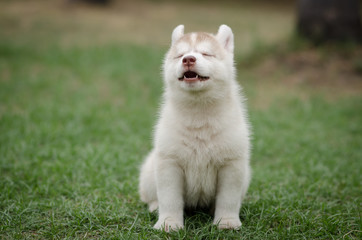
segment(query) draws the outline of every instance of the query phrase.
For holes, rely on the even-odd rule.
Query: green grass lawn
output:
[[[152,128],[157,118],[157,113],[162,91],[160,68],[167,47],[125,43],[105,43],[100,46],[89,44],[82,46],[64,46],[56,41],[43,45],[32,39],[25,41],[13,41],[8,37],[1,37],[0,45],[0,239],[86,238],[121,239],[362,239],[362,221],[361,209],[362,193],[362,98],[360,89],[350,94],[334,95],[329,88],[321,89],[309,84],[288,85],[278,79],[290,74],[292,70],[278,66],[268,80],[263,79],[256,68],[239,63],[246,58],[254,67],[266,59],[273,59],[281,56],[278,50],[251,50],[247,56],[241,54],[237,55],[239,78],[248,99],[250,118],[253,128],[252,183],[240,213],[243,225],[240,231],[218,230],[212,223],[212,216],[202,212],[186,215],[186,228],[178,232],[166,233],[151,229],[157,218],[156,214],[150,214],[140,200],[137,192],[139,167],[151,146]],[[311,49],[316,52],[324,50]]]

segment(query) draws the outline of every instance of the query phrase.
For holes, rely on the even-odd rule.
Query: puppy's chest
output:
[[[183,153],[182,163],[185,176],[185,202],[187,206],[192,207],[200,206],[205,207],[209,206],[214,200],[217,182],[217,172],[222,162],[222,157],[219,149],[220,145],[218,143],[220,136],[216,130],[211,128],[211,126],[206,125],[199,128],[184,128],[182,136],[182,148],[180,149]]]
[[[179,129],[180,139],[182,147],[180,149],[185,157],[197,165],[197,162],[217,164],[217,159],[215,159],[215,155],[220,155],[220,151],[222,146],[221,136],[221,132],[219,130],[210,124],[206,123],[201,126],[197,127],[193,127],[185,126]]]

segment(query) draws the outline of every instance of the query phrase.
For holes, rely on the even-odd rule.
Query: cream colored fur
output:
[[[194,33],[184,34],[184,28],[182,24],[174,29],[172,36],[172,45],[165,58],[163,69],[165,85],[164,98],[159,119],[155,129],[154,140],[154,148],[149,154],[141,168],[140,181],[140,192],[141,200],[149,205],[150,212],[158,209],[159,217],[154,227],[168,231],[184,227],[184,208],[208,207],[215,209],[213,222],[221,228],[228,228],[235,229],[241,226],[239,215],[242,200],[246,193],[250,182],[250,174],[249,157],[250,153],[249,130],[246,111],[243,105],[239,86],[235,79],[235,72],[233,56],[234,43],[232,30],[227,25],[221,25],[216,35],[205,33]],[[186,56],[194,56],[196,61],[192,69],[201,76],[209,76],[208,80],[204,81],[188,82],[180,80],[186,70],[182,62]]]

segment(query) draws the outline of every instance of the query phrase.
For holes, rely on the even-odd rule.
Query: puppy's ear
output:
[[[173,44],[181,38],[184,34],[184,25],[180,25],[178,26],[173,30],[172,35],[172,44]]]
[[[230,52],[233,53],[234,49],[234,37],[231,28],[226,25],[221,25],[216,36],[216,37],[225,49]]]

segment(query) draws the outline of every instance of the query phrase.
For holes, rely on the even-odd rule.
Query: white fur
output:
[[[172,37],[172,44],[173,44],[179,40],[184,34],[184,25],[180,25],[178,26],[173,30]]]
[[[239,217],[239,212],[242,200],[246,193],[250,182],[250,174],[249,157],[250,153],[249,136],[249,129],[245,110],[240,93],[240,88],[235,79],[235,71],[233,59],[233,35],[231,29],[225,25],[221,25],[217,35],[207,34],[208,38],[204,40],[197,40],[200,33],[193,33],[187,37],[184,33],[184,27],[180,24],[172,33],[172,45],[166,56],[163,67],[165,84],[164,100],[161,110],[160,117],[155,129],[154,146],[141,168],[140,181],[140,192],[141,200],[147,203],[151,212],[158,208],[159,218],[154,227],[168,231],[184,227],[183,218],[184,208],[206,207],[215,208],[214,221],[220,228],[239,228],[241,224]],[[190,54],[196,58],[196,63],[193,69],[201,76],[210,76],[209,80],[190,83],[178,80],[185,70],[181,60]],[[204,51],[214,56],[204,56]]]

